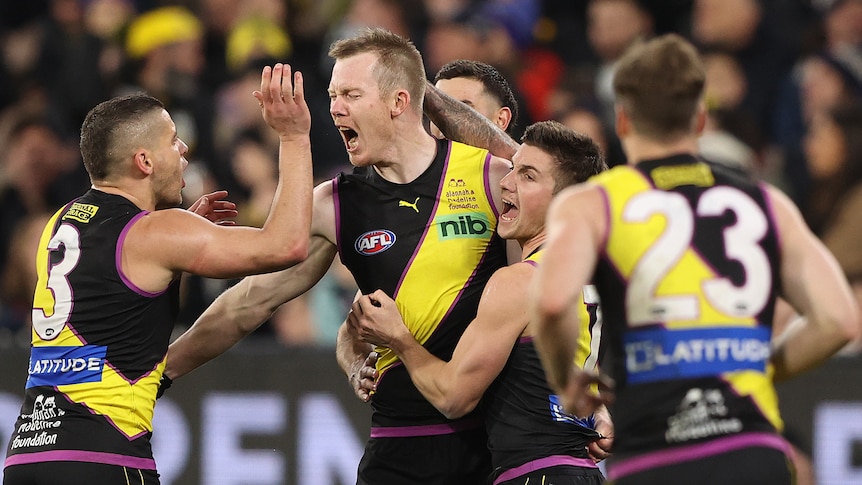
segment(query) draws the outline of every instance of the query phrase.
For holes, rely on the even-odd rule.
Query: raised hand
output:
[[[262,70],[260,91],[253,91],[254,97],[258,100],[264,120],[277,132],[280,138],[287,139],[299,136],[309,136],[311,121],[310,112],[304,98],[304,86],[302,74],[298,72],[292,73],[290,65],[278,63],[272,67],[266,66]]]

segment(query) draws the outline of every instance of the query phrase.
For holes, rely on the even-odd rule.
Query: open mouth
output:
[[[343,127],[339,127],[339,130],[344,140],[347,151],[350,152],[354,151],[358,145],[358,133],[354,130],[349,128]]]
[[[517,218],[518,214],[518,208],[513,204],[509,202],[504,200],[503,203],[503,209],[500,218],[505,221],[511,221]]]

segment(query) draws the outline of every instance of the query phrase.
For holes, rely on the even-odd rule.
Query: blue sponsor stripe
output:
[[[627,383],[637,384],[655,381],[720,375],[729,372],[747,370],[765,372],[770,348],[770,330],[765,327],[727,327],[703,329],[651,329],[628,332],[623,338],[626,355]]]
[[[26,388],[41,386],[53,386],[75,384],[100,381],[106,355],[107,347],[89,345],[76,347],[63,346],[41,347],[32,347]]]
[[[557,422],[564,422],[574,424],[586,428],[595,429],[595,419],[593,415],[587,417],[582,419],[566,412],[563,407],[558,395],[551,394],[549,396],[550,410],[552,419]]]

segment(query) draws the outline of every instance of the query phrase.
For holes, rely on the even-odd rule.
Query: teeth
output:
[[[355,137],[347,141],[347,144],[350,149],[354,149],[357,147],[358,143],[357,138]]]

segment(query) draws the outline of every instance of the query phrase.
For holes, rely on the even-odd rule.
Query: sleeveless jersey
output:
[[[41,237],[37,254],[38,281],[34,299],[31,353],[24,403],[8,447],[6,466],[45,461],[81,461],[155,470],[150,443],[152,417],[156,394],[174,321],[178,311],[178,279],[165,292],[154,294],[137,289],[121,271],[122,244],[130,226],[146,214],[125,198],[91,189],[80,198],[61,209],[50,219]]]
[[[708,441],[716,446],[697,446],[698,453],[720,453],[732,447],[775,444],[776,432],[782,427],[769,362],[771,325],[779,281],[779,252],[776,228],[764,188],[737,170],[683,155],[616,168],[590,179],[603,190],[607,205],[608,231],[594,278],[601,297],[608,357],[601,366],[612,374],[617,384],[616,400],[612,409],[616,431],[613,462],[626,454],[667,448],[686,449]]]
[[[515,345],[504,368],[486,392],[482,401],[492,460],[494,483],[511,480],[537,469],[563,465],[596,468],[595,464],[588,456],[586,446],[599,437],[592,419],[579,419],[563,411],[559,399],[548,386],[544,369],[534,346],[532,337],[523,335]],[[591,354],[591,349],[598,351],[598,345],[591,346],[592,335],[599,336],[598,307],[592,287],[585,287],[584,295],[589,303],[582,305],[580,315],[582,325],[576,353],[576,365],[594,368],[596,356]],[[542,258],[541,249],[531,255],[521,263],[536,266]]]
[[[406,184],[394,184],[380,177],[372,167],[356,168],[352,174],[341,174],[333,181],[336,206],[338,252],[342,261],[353,275],[363,294],[381,289],[395,300],[405,323],[417,340],[434,355],[448,361],[462,333],[475,316],[479,300],[486,283],[495,270],[506,264],[504,242],[496,235],[497,211],[492,199],[488,176],[490,156],[486,150],[440,139],[435,158],[427,170],[415,180]],[[443,424],[448,422],[415,388],[406,370],[391,350],[379,347],[380,358],[377,365],[380,375],[377,389],[372,400],[372,437],[384,437],[387,433],[373,428]],[[422,432],[416,428],[406,433]]]

